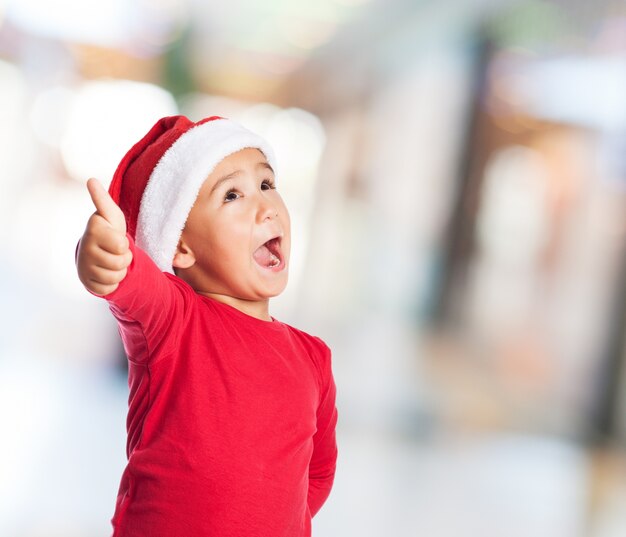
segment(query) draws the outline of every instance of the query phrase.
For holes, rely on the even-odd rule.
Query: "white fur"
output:
[[[245,148],[257,148],[263,152],[268,162],[276,172],[275,156],[272,149],[266,141],[233,120],[217,118],[190,129],[178,138],[160,159],[151,174],[141,200],[136,233],[136,244],[146,252],[163,272],[173,273],[172,263],[178,243],[190,211],[194,204],[202,184],[220,161],[229,155]]]

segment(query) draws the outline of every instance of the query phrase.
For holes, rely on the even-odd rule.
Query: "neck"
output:
[[[217,293],[205,292],[198,292],[202,295],[233,307],[246,314],[261,320],[271,322],[272,319],[269,313],[269,299],[265,299],[256,301],[241,299],[227,295]]]

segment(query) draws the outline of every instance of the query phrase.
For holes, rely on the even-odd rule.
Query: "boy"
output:
[[[278,321],[269,314],[269,299],[285,290],[290,250],[290,219],[274,182],[275,156],[266,141],[230,120],[212,116],[195,124],[183,116],[162,118],[123,158],[114,175],[108,194],[93,178],[87,184],[95,209],[77,249],[77,273],[89,292],[104,297],[117,321],[129,361],[128,463],[122,477],[113,520],[114,537],[310,537],[311,520],[328,497],[333,482],[337,452],[335,434],[337,415],[330,349],[319,339]]]

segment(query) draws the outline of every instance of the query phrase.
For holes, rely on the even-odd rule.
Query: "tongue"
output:
[[[265,267],[270,265],[271,261],[271,256],[270,258],[271,253],[267,246],[263,245],[254,252],[253,256],[257,263]]]

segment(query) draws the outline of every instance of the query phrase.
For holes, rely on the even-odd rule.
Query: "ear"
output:
[[[173,260],[172,264],[174,268],[182,269],[186,269],[191,267],[195,264],[196,260],[194,253],[191,249],[182,238],[179,241]]]

